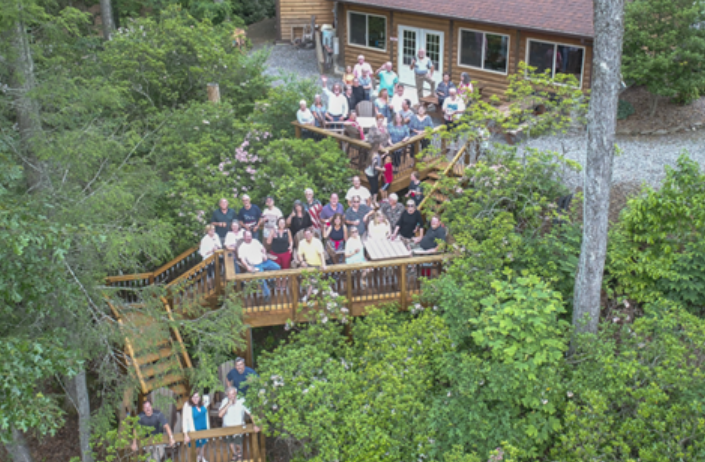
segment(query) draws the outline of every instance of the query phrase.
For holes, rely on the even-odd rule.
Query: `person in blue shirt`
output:
[[[259,376],[252,368],[246,366],[244,358],[238,357],[235,363],[235,368],[228,373],[226,377],[229,384],[237,389],[239,394],[244,398],[245,397],[249,386],[246,382],[249,375]]]
[[[263,221],[261,209],[256,205],[252,203],[249,195],[242,195],[243,207],[239,210],[238,219],[242,228],[247,231],[251,231],[253,238],[259,240],[259,229],[261,226]]]

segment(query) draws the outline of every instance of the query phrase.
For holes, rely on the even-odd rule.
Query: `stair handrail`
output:
[[[147,393],[147,388],[146,383],[142,375],[136,360],[136,356],[134,348],[130,340],[126,334],[125,336],[125,346],[127,353],[131,360],[132,364],[134,368],[143,393]],[[110,301],[106,295],[106,301],[121,329],[125,327],[122,317],[117,309]]]
[[[190,357],[186,349],[181,335],[179,331],[173,324],[175,321],[167,299],[164,297],[160,297],[166,311],[169,319],[173,323],[171,328],[174,335],[181,348],[181,351],[184,361],[186,367],[192,369],[193,367]]]
[[[108,286],[111,286],[118,282],[121,282],[133,280],[149,280],[150,285],[163,273],[174,267],[187,258],[199,250],[199,246],[194,246],[185,251],[170,261],[156,269],[155,271],[149,272],[105,277],[105,281]]]
[[[419,204],[418,209],[421,210],[429,199],[438,188],[440,184],[441,179],[447,175],[451,171],[467,149],[467,145],[464,145],[456,154],[454,158],[444,170],[440,179],[434,184],[429,192],[425,196],[421,203]]]

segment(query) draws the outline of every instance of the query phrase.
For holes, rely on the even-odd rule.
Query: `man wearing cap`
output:
[[[238,394],[242,396],[243,399],[246,398],[246,394],[249,387],[247,383],[247,377],[251,375],[258,376],[258,375],[252,368],[245,366],[245,361],[241,356],[235,359],[235,368],[228,373],[226,377],[230,386],[234,387],[238,390]]]

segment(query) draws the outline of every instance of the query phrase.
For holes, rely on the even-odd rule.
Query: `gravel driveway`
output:
[[[683,151],[688,151],[691,158],[699,163],[701,167],[705,167],[705,130],[699,130],[663,136],[622,136],[617,138],[617,143],[622,152],[614,159],[613,172],[613,184],[632,182],[640,183],[645,182],[657,188],[665,176],[665,165],[675,166],[678,158]],[[584,168],[586,152],[586,139],[584,134],[580,135],[543,137],[529,141],[527,145],[538,149],[556,151],[563,154],[568,158],[579,162]],[[582,185],[582,173],[566,175],[565,180],[569,187],[575,188]]]

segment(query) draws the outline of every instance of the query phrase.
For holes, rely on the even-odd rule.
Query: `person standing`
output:
[[[294,202],[293,210],[287,219],[287,225],[290,229],[294,239],[300,230],[308,228],[312,226],[312,223],[310,214],[306,212],[301,201],[297,199]]]
[[[422,218],[420,213],[416,208],[416,203],[412,200],[408,200],[406,206],[406,210],[401,215],[397,223],[391,237],[393,241],[399,234],[403,241],[408,244],[412,242],[416,232],[421,225]]]
[[[390,116],[391,112],[391,109],[388,91],[386,88],[381,88],[379,92],[377,97],[374,102],[375,112],[376,116],[381,116],[385,119],[391,120]]]
[[[184,442],[190,446],[190,439],[189,433],[210,429],[208,410],[210,402],[208,395],[201,398],[199,392],[193,392],[191,396],[184,406],[182,411],[183,419],[183,426]],[[197,455],[197,462],[208,462],[204,456],[207,443],[207,439],[199,439],[196,441]]]
[[[235,387],[242,399],[246,399],[246,394],[250,385],[247,384],[247,378],[251,375],[258,376],[254,369],[246,366],[244,358],[238,356],[235,361],[235,367],[227,374],[226,379],[231,387]]]
[[[403,110],[403,106],[404,102],[407,98],[405,98],[404,93],[404,85],[399,83],[395,86],[395,91],[391,99],[390,106],[391,107],[390,116],[393,118],[395,114],[399,113]]]
[[[329,203],[323,207],[319,217],[323,223],[328,224],[335,214],[344,214],[344,209],[343,205],[339,203],[339,197],[337,193],[331,194]]]
[[[166,433],[169,439],[169,445],[172,446],[175,444],[173,433],[163,413],[153,408],[151,402],[145,401],[143,404],[143,411],[138,416],[138,425],[151,429],[149,436],[154,437]],[[156,462],[161,462],[165,454],[165,445],[159,443],[146,446],[143,449],[149,453],[149,460]],[[138,449],[137,439],[133,439],[131,448],[135,453]]]
[[[411,119],[415,114],[411,107],[411,101],[408,99],[404,99],[402,103],[402,108],[399,112],[403,119],[404,124],[407,125],[410,123]]]
[[[215,227],[215,231],[222,243],[231,226],[232,221],[236,219],[236,213],[233,209],[229,208],[227,199],[223,198],[219,202],[219,208],[212,213],[211,224]]]
[[[418,108],[417,113],[412,116],[409,123],[410,135],[413,136],[424,134],[427,128],[433,129],[434,125],[431,117],[426,114],[426,109],[424,105],[420,105]],[[427,136],[420,141],[422,151],[429,146],[430,142]],[[417,154],[415,151],[413,154]],[[414,149],[415,145],[413,145]]]
[[[384,174],[383,176],[384,180],[384,184],[381,190],[381,195],[383,202],[383,206],[387,203],[386,201],[389,188],[390,188],[393,181],[393,171],[392,156],[388,154],[384,156],[383,164],[384,162]]]
[[[355,103],[355,106],[350,108],[351,111],[356,108],[359,102],[369,100],[366,96],[365,89],[362,85],[359,78],[353,78],[352,91]]]
[[[327,76],[321,76],[323,91],[326,95],[328,99],[328,109],[327,116],[329,121],[336,122],[342,121],[347,118],[349,111],[348,100],[342,93],[341,86],[337,83],[333,85],[333,91],[331,92],[327,87]]]
[[[199,253],[202,257],[204,261],[218,250],[222,249],[222,244],[220,238],[215,232],[215,227],[212,225],[207,225],[205,230],[207,234],[202,238],[199,249]],[[207,280],[210,286],[213,284],[213,280],[215,273],[215,259],[207,265]]]
[[[357,228],[361,236],[363,236],[366,230],[366,221],[375,211],[366,205],[361,203],[361,197],[356,195],[352,199],[351,207],[346,210],[345,215],[345,221],[348,226]]]
[[[372,68],[370,64],[365,61],[364,55],[359,55],[357,58],[357,62],[353,69],[353,73],[354,77],[359,78],[367,72],[368,74],[372,74]]]
[[[325,128],[327,117],[327,107],[322,101],[321,95],[317,94],[314,97],[314,102],[310,109],[315,119],[315,125],[320,128]]]
[[[424,49],[419,49],[417,58],[412,60],[410,67],[414,72],[416,89],[419,102],[420,103],[423,97],[423,88],[424,82],[428,82],[431,88],[431,94],[435,94],[435,82],[433,79],[434,67],[432,61],[427,57]]]
[[[261,209],[258,206],[251,203],[251,199],[249,195],[243,195],[242,198],[243,202],[243,206],[238,213],[238,219],[242,228],[247,231],[250,231],[255,239],[259,239],[259,229],[261,225],[262,215]]]
[[[410,183],[407,194],[406,193],[405,197],[410,197],[414,201],[417,206],[422,202],[423,198],[423,188],[421,180],[418,172],[412,172],[410,176]]]
[[[352,186],[347,192],[345,198],[349,205],[351,205],[354,196],[358,196],[365,204],[369,205],[371,199],[371,195],[369,190],[365,187],[361,185],[360,177],[356,175],[352,179]]]
[[[370,186],[371,202],[371,207],[378,208],[377,197],[379,190],[379,174],[384,172],[384,168],[382,165],[382,161],[380,153],[380,148],[379,144],[376,144],[371,147],[370,152],[371,155],[370,164],[366,167],[365,172]]]
[[[390,146],[409,140],[410,134],[409,127],[404,124],[403,116],[398,112],[394,117],[394,121],[388,126],[388,132],[390,136],[389,142]],[[399,169],[402,164],[402,157],[405,152],[404,148],[393,150],[393,163],[395,171],[398,173]]]
[[[263,239],[266,241],[270,234],[275,230],[278,219],[284,216],[280,209],[275,206],[273,197],[268,195],[265,201],[265,208],[262,212],[263,228]]]
[[[238,397],[238,392],[235,387],[229,386],[226,391],[226,396],[222,401],[220,405],[218,415],[222,420],[223,424],[223,428],[228,428],[245,426],[245,416],[250,415],[250,411],[245,405],[244,399]],[[225,440],[232,454],[232,461],[243,461],[243,456],[242,446],[243,440],[243,434],[227,436]],[[261,428],[254,426],[255,432],[259,432]]]
[[[394,225],[398,222],[399,218],[404,211],[405,210],[404,205],[398,202],[398,196],[395,192],[389,195],[389,201],[382,204],[381,210],[387,218],[390,224]]]
[[[317,229],[320,229],[320,214],[323,208],[321,202],[315,198],[313,189],[307,187],[304,192],[306,201],[303,204],[304,210],[310,215],[311,221],[312,226]]]
[[[443,80],[437,86],[436,91],[436,95],[438,99],[438,107],[443,107],[443,103],[445,99],[449,96],[449,92],[450,88],[456,88],[454,83],[451,81],[449,73],[445,72],[443,75]]]
[[[234,263],[234,267],[236,274],[240,273],[240,268],[238,263],[237,248],[239,244],[244,238],[244,231],[240,228],[239,224],[236,220],[232,222],[231,229],[226,236],[225,241],[223,245],[226,249],[231,251],[233,257]]]
[[[373,81],[371,75],[371,70],[364,70],[359,78],[358,76],[359,85],[363,87],[364,93],[364,101],[371,101],[371,97],[373,88]]]
[[[395,86],[399,82],[398,76],[393,70],[392,64],[391,62],[387,62],[375,72],[380,79],[379,89],[386,89],[388,94],[389,95],[393,95]]]
[[[445,99],[443,108],[445,123],[449,130],[453,129],[457,124],[459,120],[466,108],[465,104],[462,98],[457,95],[457,91],[454,87],[449,90],[449,97]]]

